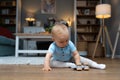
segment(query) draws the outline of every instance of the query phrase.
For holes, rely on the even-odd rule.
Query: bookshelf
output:
[[[99,30],[100,26],[100,22],[95,16],[95,9],[96,5],[100,3],[100,0],[76,0],[76,39],[77,37],[76,42],[76,44],[78,51],[88,51],[88,47],[89,43],[97,42],[96,41]]]
[[[14,33],[16,30],[16,0],[0,0],[0,26],[8,28],[10,31]]]

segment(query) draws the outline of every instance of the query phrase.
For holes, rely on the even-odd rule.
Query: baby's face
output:
[[[57,46],[63,48],[67,46],[69,40],[69,36],[67,35],[61,36],[63,35],[59,36],[58,36],[54,38],[53,39]]]

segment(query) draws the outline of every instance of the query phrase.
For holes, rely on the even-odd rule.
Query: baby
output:
[[[84,57],[80,56],[75,46],[72,42],[72,41],[69,40],[69,33],[68,28],[63,24],[58,24],[60,23],[56,24],[55,24],[52,29],[51,31],[53,43],[50,44],[52,45],[50,45],[45,58],[43,70],[46,71],[51,71],[52,69],[52,67],[64,67],[75,68],[77,70],[89,70],[89,66],[93,68],[101,69],[105,69],[106,67],[106,65],[104,64],[99,64],[96,62]]]

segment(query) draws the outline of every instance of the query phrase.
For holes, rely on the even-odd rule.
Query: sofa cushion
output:
[[[15,40],[10,38],[8,38],[4,36],[0,36],[0,44],[9,45],[13,45],[14,47],[15,44]]]
[[[0,28],[0,35],[3,36],[7,37],[8,38],[14,39],[15,38],[13,34],[12,35],[12,31],[11,33],[7,28],[1,27]]]
[[[6,56],[14,56],[15,54],[15,46],[10,46],[6,45],[8,46],[4,45],[0,45],[0,57],[3,56],[1,57]]]

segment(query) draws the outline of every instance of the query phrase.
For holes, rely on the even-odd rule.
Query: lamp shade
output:
[[[111,5],[109,4],[100,4],[96,6],[96,18],[107,18],[111,17]]]

